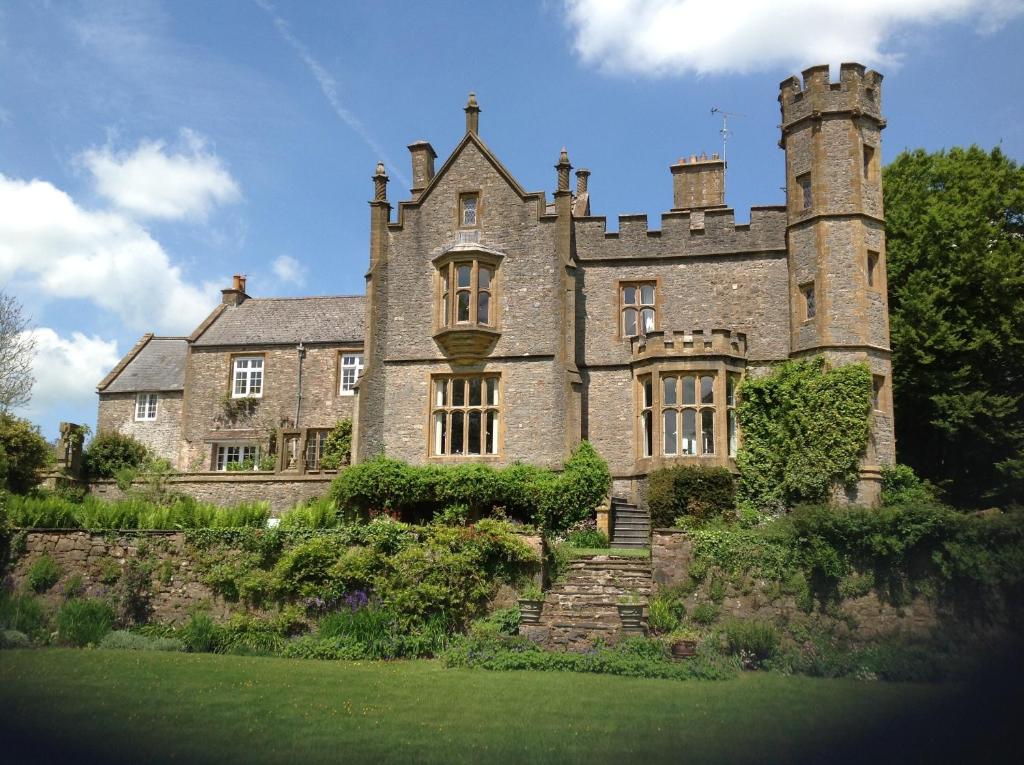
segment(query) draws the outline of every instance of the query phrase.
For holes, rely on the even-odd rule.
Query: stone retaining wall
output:
[[[270,503],[271,511],[275,516],[301,502],[326,495],[336,474],[312,475],[287,475],[264,473],[231,472],[227,473],[188,473],[171,476],[167,479],[168,489],[201,501],[223,506],[230,506],[241,502],[266,501]],[[100,480],[90,483],[89,492],[104,499],[113,500],[124,498],[125,494],[112,480]],[[139,481],[134,485],[143,489],[146,483]]]
[[[234,613],[260,613],[239,602],[225,601],[203,582],[184,532],[143,531],[97,532],[73,530],[26,530],[23,545],[4,585],[18,592],[24,588],[28,571],[35,561],[47,553],[60,568],[60,579],[42,597],[55,607],[63,602],[73,577],[81,577],[82,597],[103,597],[117,593],[120,575],[132,560],[144,561],[150,570],[148,620],[155,623],[180,624],[187,622],[196,606],[206,609],[215,620],[224,621]],[[515,605],[516,592],[502,585],[492,602],[493,609]],[[544,544],[538,535],[520,535],[521,540],[542,557]],[[543,572],[539,570],[536,575],[538,582],[542,580]]]
[[[820,614],[816,603],[814,616],[852,630],[858,637],[866,640],[895,633],[926,634],[939,624],[944,614],[938,604],[919,596],[904,605],[896,606],[871,592],[863,596],[847,598],[841,601],[835,610]],[[799,608],[795,595],[779,594],[776,583],[748,579],[738,588],[730,583],[725,583],[725,596],[720,605],[719,619],[738,618],[742,619],[787,620],[806,617],[806,613]],[[692,541],[682,529],[655,529],[652,534],[652,572],[655,592],[660,588],[690,583],[689,570],[693,560]],[[705,578],[685,600],[688,615],[697,604],[711,602],[709,577]]]

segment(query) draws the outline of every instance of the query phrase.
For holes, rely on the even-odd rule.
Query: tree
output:
[[[30,331],[30,323],[23,313],[22,307],[14,297],[0,291],[0,413],[27,404],[30,399],[33,383],[32,368],[36,343]]]
[[[5,479],[7,488],[16,493],[26,493],[40,482],[40,470],[46,466],[51,457],[51,449],[36,427],[29,422],[5,412],[0,412],[0,452],[2,452],[6,475]]]
[[[988,153],[974,146],[929,154],[922,150],[903,153],[884,170],[888,270],[898,458],[941,487],[952,503],[967,507],[1024,500],[1024,169],[996,149]]]

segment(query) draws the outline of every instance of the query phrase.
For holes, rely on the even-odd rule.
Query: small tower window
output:
[[[885,378],[881,375],[872,375],[872,405],[874,410],[882,410],[882,394],[884,387]]]
[[[863,147],[863,175],[865,180],[871,180],[873,176],[873,162],[875,154],[875,147],[865,144]]]
[[[879,259],[879,253],[874,251],[867,251],[867,284],[869,288],[873,288],[877,286],[877,270]]]
[[[804,316],[805,320],[809,320],[815,317],[816,313],[816,300],[814,283],[812,282],[800,286],[800,291],[802,295],[804,303]]]
[[[460,198],[460,226],[470,228],[478,226],[478,213],[479,195],[475,193],[463,194]]]
[[[811,175],[809,172],[796,177],[796,181],[801,190],[801,209],[808,210],[812,208],[812,198]]]

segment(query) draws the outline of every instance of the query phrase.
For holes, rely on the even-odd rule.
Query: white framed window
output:
[[[135,421],[151,421],[156,420],[158,405],[158,395],[155,393],[137,393],[135,408]]]
[[[234,357],[233,362],[233,375],[232,398],[253,397],[262,397],[263,383],[264,359],[260,355],[251,357]]]
[[[340,385],[340,395],[353,395],[355,385],[361,375],[364,368],[364,358],[363,354],[343,354],[341,358]]]
[[[216,456],[215,469],[218,471],[228,471],[228,464],[238,464],[250,460],[254,461],[258,460],[258,447],[255,445],[238,444],[234,445],[218,445],[216,451]]]

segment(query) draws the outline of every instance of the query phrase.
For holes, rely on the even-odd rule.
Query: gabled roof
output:
[[[244,345],[270,345],[307,343],[364,342],[365,296],[330,296],[325,297],[279,298],[249,298],[237,306],[227,305],[214,312],[206,323],[191,338],[193,344],[197,347]]]
[[[417,207],[423,204],[450,169],[467,146],[474,145],[515,193],[524,201],[533,200],[541,203],[539,213],[543,213],[544,192],[527,192],[484,142],[477,133],[468,131],[420,194],[411,200],[406,200],[398,202],[398,220],[388,225],[393,228],[402,228],[404,221],[404,209]]]
[[[179,391],[184,389],[184,377],[188,346],[187,337],[158,337],[147,333],[98,385],[98,391],[102,393],[122,393],[152,391]]]

